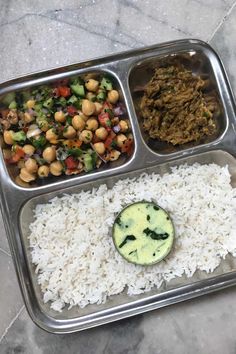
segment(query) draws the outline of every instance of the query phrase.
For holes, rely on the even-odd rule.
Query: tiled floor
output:
[[[29,72],[66,64],[119,51],[174,39],[191,37],[209,41],[221,56],[225,65],[235,93],[236,90],[236,0],[172,0],[168,1],[152,0],[91,0],[45,1],[28,0],[8,1],[0,0],[0,28],[1,32],[0,49],[0,81]],[[49,354],[79,353],[83,354],[104,353],[151,354],[188,353],[236,353],[236,289],[232,288],[213,295],[198,299],[123,321],[76,334],[63,336],[49,334],[36,327],[30,319],[23,305],[2,223],[0,219],[0,354]]]

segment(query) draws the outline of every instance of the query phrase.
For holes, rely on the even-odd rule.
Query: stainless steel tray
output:
[[[0,96],[8,92],[78,74],[83,74],[89,72],[108,72],[114,76],[124,99],[134,135],[135,147],[132,157],[128,160],[119,165],[93,173],[72,178],[57,178],[44,185],[36,185],[29,189],[16,185],[12,177],[12,172],[8,170],[3,159],[2,153],[0,154],[1,186],[1,205],[5,226],[25,304],[28,311],[34,322],[44,329],[54,333],[68,333],[92,327],[178,302],[236,284],[236,260],[229,256],[221,264],[213,273],[196,272],[192,278],[180,277],[164,285],[159,289],[154,289],[150,292],[136,296],[130,297],[124,293],[110,297],[104,305],[90,305],[83,309],[76,308],[64,309],[61,313],[57,313],[50,309],[49,304],[44,304],[30,257],[30,251],[28,242],[29,224],[33,219],[33,209],[36,204],[46,202],[54,196],[65,193],[73,193],[106,183],[111,187],[117,179],[140,175],[143,171],[161,173],[168,172],[170,167],[186,162],[190,164],[195,162],[204,163],[214,162],[220,165],[228,164],[232,177],[232,185],[236,188],[236,130],[235,107],[232,92],[222,64],[218,56],[207,44],[197,40],[180,40],[111,56],[30,75],[0,84]],[[146,137],[139,123],[138,103],[139,99],[138,90],[139,85],[148,81],[151,69],[159,65],[163,61],[178,60],[194,71],[208,78],[211,89],[215,91],[220,104],[220,115],[218,121],[218,133],[212,139],[203,141],[199,145],[190,144],[181,149],[177,148],[170,149],[167,145],[158,146]]]

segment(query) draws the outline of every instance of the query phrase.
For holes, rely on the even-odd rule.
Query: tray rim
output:
[[[61,183],[57,188],[47,188],[41,193],[34,190],[27,190],[27,197],[24,193],[24,189],[13,188],[9,180],[3,183],[0,181],[2,188],[1,193],[2,197],[0,201],[4,224],[9,242],[13,260],[22,294],[27,310],[34,322],[42,328],[52,333],[70,333],[104,324],[110,322],[123,318],[133,316],[137,314],[165,306],[170,305],[167,298],[167,303],[154,304],[150,304],[145,308],[133,311],[133,313],[124,314],[120,313],[118,319],[114,314],[113,316],[101,319],[100,323],[94,323],[83,328],[73,327],[69,327],[59,330],[55,327],[46,326],[41,318],[42,314],[33,312],[29,297],[28,291],[24,278],[24,285],[22,282],[22,269],[25,265],[19,264],[18,259],[20,250],[17,246],[18,242],[20,245],[20,240],[10,222],[10,216],[11,214],[9,208],[13,207],[12,201],[7,197],[7,193],[11,191],[15,193],[23,192],[24,203],[16,204],[15,211],[19,211],[23,204],[32,198],[40,195],[41,194],[57,191],[62,187]],[[230,104],[233,112],[235,115],[235,109],[234,96],[223,65],[217,53],[205,42],[193,39],[182,39],[184,40],[171,41],[138,49],[122,52],[118,54],[113,54],[105,57],[101,57],[97,59],[114,59],[114,57],[136,53],[141,54],[151,50],[155,50],[177,44],[185,43],[192,44],[196,44],[205,46],[213,52],[218,60],[224,76],[228,94],[231,100]],[[172,303],[178,302],[198,296],[236,284],[236,271],[228,273],[222,275],[207,279],[197,282],[200,287],[201,283],[205,281],[205,285],[191,292],[187,293],[178,299],[174,297],[175,299]],[[218,146],[212,146],[210,150],[222,149],[221,145]],[[77,183],[73,183],[65,185],[69,188],[75,186]],[[182,157],[175,157],[167,162],[178,160]],[[161,165],[163,161],[156,162],[156,165]],[[44,70],[40,72],[46,74],[49,70]],[[68,68],[76,64],[72,64],[63,68]],[[194,152],[189,154],[189,156],[195,156]],[[230,154],[229,148],[224,151]],[[12,80],[8,80],[5,84],[12,82]],[[88,62],[76,63],[81,65]],[[21,76],[22,79],[30,75]],[[0,83],[0,91],[1,89],[2,83]],[[197,149],[196,154],[200,153]],[[174,291],[178,291],[177,287]],[[191,286],[191,284],[186,286]]]

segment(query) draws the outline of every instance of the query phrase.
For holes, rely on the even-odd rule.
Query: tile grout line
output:
[[[11,257],[11,254],[6,251],[0,247],[0,251],[1,251],[5,254]]]
[[[11,321],[5,330],[3,334],[0,338],[0,345],[3,339],[4,338],[11,327],[20,315],[24,308],[24,304],[20,309],[18,313],[16,315]]]
[[[223,17],[219,23],[216,27],[212,34],[207,41],[209,43],[213,38],[219,29],[223,24],[225,21],[230,15],[234,8],[236,4],[236,1],[235,1]]]

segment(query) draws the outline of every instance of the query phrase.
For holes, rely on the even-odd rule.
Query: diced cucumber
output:
[[[17,108],[17,104],[15,100],[11,102],[8,107],[10,108],[8,109],[16,109]]]
[[[60,97],[58,101],[58,104],[62,106],[63,107],[65,107],[67,103],[67,102],[66,98],[62,97]]]
[[[89,154],[84,154],[83,156],[83,160],[86,173],[87,172],[88,172],[92,170],[93,170],[94,166],[93,165],[93,160],[91,155]]]
[[[51,96],[50,98],[43,102],[43,107],[48,108],[46,109],[51,109],[53,105],[53,99]]]
[[[71,85],[70,86],[71,89],[74,94],[79,96],[81,97],[85,97],[85,91],[84,86],[78,83],[74,85],[73,84]]]
[[[4,104],[8,106],[9,106],[11,102],[15,100],[15,93],[13,92],[11,92],[7,94],[3,97],[2,102]]]
[[[72,104],[72,105],[76,103],[78,100],[78,98],[74,95],[72,95],[67,102],[68,104]]]
[[[23,142],[26,140],[26,134],[22,131],[17,131],[19,132],[14,132],[13,135],[13,140],[16,142],[20,142],[18,143]]]
[[[34,109],[36,112],[40,112],[41,111],[43,106],[42,103],[36,103],[34,107]]]
[[[113,86],[112,88],[112,83],[109,79],[104,77],[101,82],[100,86],[102,87],[100,88],[103,88],[109,91],[112,90]]]
[[[105,91],[100,91],[97,96],[97,100],[100,102],[107,100],[106,99],[106,95]]]

